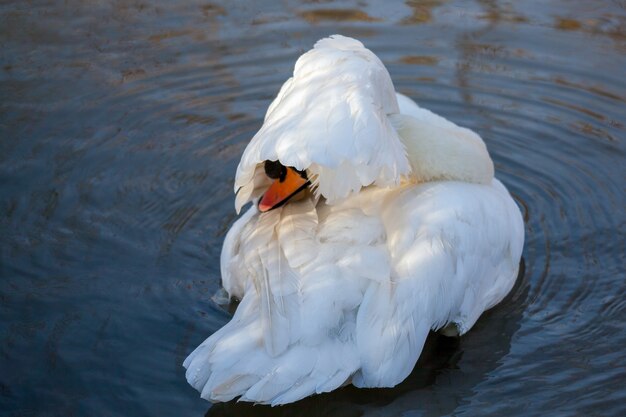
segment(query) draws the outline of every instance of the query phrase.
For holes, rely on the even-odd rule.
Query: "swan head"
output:
[[[286,167],[278,161],[265,161],[264,166],[266,176],[273,181],[262,197],[259,201],[258,208],[260,212],[265,212],[281,206],[293,197],[297,196],[311,184],[306,171],[300,171],[292,167]]]
[[[390,75],[380,60],[359,41],[339,35],[335,35],[317,42],[312,50],[308,51],[297,60],[293,75],[283,85],[268,109],[262,126],[247,146],[237,169],[235,184],[237,212],[246,203],[264,194],[275,181],[266,174],[266,162],[276,163],[292,172],[304,174],[314,193],[325,198],[330,205],[369,185],[388,186],[397,185],[411,170],[404,146],[387,116],[400,111]],[[300,187],[305,183],[297,181],[292,185]]]

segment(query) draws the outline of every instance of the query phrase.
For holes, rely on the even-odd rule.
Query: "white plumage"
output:
[[[264,124],[246,148],[236,174],[237,210],[262,194],[269,184],[261,165],[267,160],[278,160],[284,165],[307,171],[315,194],[261,214],[254,205],[235,223],[225,239],[221,261],[223,286],[230,295],[242,299],[231,321],[201,344],[184,362],[188,381],[209,401],[226,401],[241,396],[241,400],[275,405],[292,402],[313,394],[330,391],[348,383],[361,387],[391,387],[401,382],[413,369],[429,331],[453,324],[460,335],[468,331],[484,311],[501,301],[514,285],[525,237],[520,211],[503,185],[493,177],[493,164],[479,135],[419,107],[407,97],[395,93],[389,74],[377,57],[356,40],[340,36],[323,39],[297,61],[293,77],[286,82],[268,110]]]

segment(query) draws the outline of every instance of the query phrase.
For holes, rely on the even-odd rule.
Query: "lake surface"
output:
[[[221,1],[71,1],[3,1],[0,14],[0,414],[8,416],[138,416],[267,415],[298,416],[583,415],[626,416],[626,143],[626,1],[413,1],[389,3],[370,1]],[[279,408],[230,403],[212,406],[186,383],[181,363],[191,350],[230,319],[209,297],[220,287],[219,255],[224,235],[235,218],[232,182],[242,150],[259,127],[268,104],[291,73],[296,59],[320,38],[336,33],[358,38],[384,61],[398,90],[432,110],[481,134],[489,148],[499,177],[522,207],[526,223],[525,268],[509,298],[482,317],[472,331],[457,341],[432,334],[413,374],[394,390],[358,390],[350,387]]]

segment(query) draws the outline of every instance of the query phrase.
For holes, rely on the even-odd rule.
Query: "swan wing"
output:
[[[362,369],[353,378],[354,385],[365,387],[394,386],[406,378],[413,368],[420,354],[429,331],[438,329],[453,322],[461,334],[467,332],[485,310],[498,303],[511,289],[516,277],[523,243],[523,224],[519,210],[508,193],[498,181],[488,185],[447,182],[431,183],[404,188],[382,210],[392,264],[389,281],[370,283],[358,312],[356,334]]]

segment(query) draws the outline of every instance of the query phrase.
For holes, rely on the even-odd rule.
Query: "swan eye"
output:
[[[282,165],[279,161],[265,161],[264,168],[267,176],[272,179],[279,179],[280,182],[284,181],[287,173],[286,167]]]

